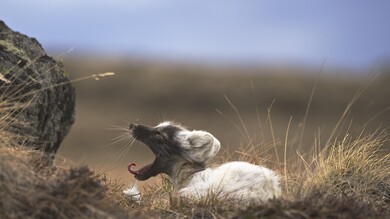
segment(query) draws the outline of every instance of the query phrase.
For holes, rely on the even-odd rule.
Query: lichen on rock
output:
[[[24,51],[14,46],[12,42],[8,40],[0,40],[0,46],[8,52],[10,52],[18,56],[22,59],[30,61],[29,60],[29,59],[27,55],[26,55]]]

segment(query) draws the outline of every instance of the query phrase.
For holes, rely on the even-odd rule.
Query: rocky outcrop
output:
[[[15,144],[21,144],[54,154],[69,131],[74,121],[75,95],[74,89],[69,81],[63,66],[60,62],[47,55],[37,40],[12,30],[6,26],[4,22],[0,21],[0,125],[0,129],[8,132],[15,137]]]

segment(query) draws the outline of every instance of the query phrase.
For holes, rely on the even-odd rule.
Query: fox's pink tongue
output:
[[[132,166],[136,166],[136,164],[134,163],[129,163],[128,166],[128,170],[131,174],[135,175],[139,174],[139,171],[132,170],[131,168]]]
[[[145,166],[141,168],[138,170],[134,170],[133,171],[132,166],[136,166],[136,164],[134,163],[129,163],[128,167],[128,171],[134,175],[142,174],[149,170],[153,164],[154,163]]]

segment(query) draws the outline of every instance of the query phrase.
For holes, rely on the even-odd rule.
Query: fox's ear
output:
[[[204,162],[208,160],[216,155],[220,148],[220,142],[211,134],[205,131],[201,131],[196,130],[189,132],[188,133],[185,139],[185,144],[183,144],[183,148],[185,148],[187,153],[187,156],[192,160],[196,162]]]

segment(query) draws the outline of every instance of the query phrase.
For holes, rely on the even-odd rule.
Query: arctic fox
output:
[[[129,129],[132,137],[148,146],[156,156],[154,162],[137,170],[133,169],[134,163],[130,163],[128,167],[129,172],[133,174],[136,179],[141,181],[146,180],[161,173],[167,174],[171,179],[180,196],[194,200],[201,200],[210,195],[219,199],[237,201],[248,204],[257,203],[264,203],[271,199],[277,198],[281,196],[280,180],[278,174],[271,170],[265,167],[256,165],[246,162],[229,162],[215,168],[206,168],[207,161],[215,156],[220,148],[220,142],[211,134],[205,131],[195,130],[191,131],[180,125],[170,122],[164,122],[154,127],[145,126],[143,125],[131,124]]]

